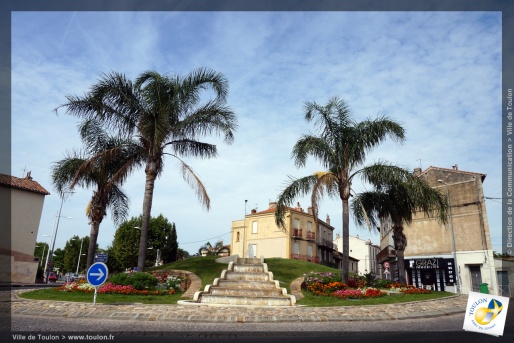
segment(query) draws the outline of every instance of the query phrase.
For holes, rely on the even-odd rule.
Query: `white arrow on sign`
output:
[[[98,269],[99,272],[97,273],[92,273],[91,271],[90,275],[93,276],[98,276],[97,280],[96,278],[97,282],[99,280],[105,275],[101,269]]]

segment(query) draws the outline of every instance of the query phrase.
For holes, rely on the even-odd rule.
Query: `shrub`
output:
[[[138,273],[130,274],[124,273],[120,273],[114,275],[110,277],[108,281],[115,285],[128,286],[133,286],[133,288],[137,290],[152,289],[159,283],[158,279],[152,275],[147,273]]]

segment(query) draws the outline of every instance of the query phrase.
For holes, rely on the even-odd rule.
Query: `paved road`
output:
[[[413,304],[319,308],[304,308],[284,309],[183,306],[173,305],[110,305],[98,304],[94,307],[90,304],[62,302],[20,300],[12,294],[11,329],[13,333],[31,333],[43,335],[59,334],[63,332],[78,334],[89,334],[93,339],[96,334],[113,335],[115,342],[123,342],[147,340],[154,342],[240,341],[247,342],[316,342],[438,342],[514,342],[514,306],[510,306],[504,336],[499,338],[462,331],[466,296]],[[60,337],[60,341],[70,340]]]

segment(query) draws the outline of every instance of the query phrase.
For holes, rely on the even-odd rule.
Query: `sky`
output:
[[[233,144],[227,146],[219,137],[205,137],[202,141],[217,144],[219,157],[210,160],[185,159],[201,179],[211,198],[211,210],[206,212],[180,174],[177,162],[170,158],[165,158],[164,171],[155,184],[152,216],[162,214],[176,224],[179,246],[193,255],[206,241],[230,244],[231,221],[239,220],[252,209],[263,210],[278,197],[289,176],[302,177],[323,169],[315,159],[309,159],[305,167],[298,169],[291,158],[292,147],[302,134],[315,133],[314,124],[304,121],[304,103],[309,100],[324,105],[335,95],[347,101],[356,121],[386,115],[400,123],[406,130],[406,140],[402,146],[388,140],[368,154],[366,165],[383,159],[409,169],[435,167],[450,168],[457,163],[460,170],[487,174],[484,185],[487,213],[494,251],[501,251],[501,12],[56,12],[12,12],[12,139],[11,174],[20,178],[27,172],[52,194],[45,198],[37,241],[50,242],[61,200],[51,182],[51,166],[69,151],[82,147],[77,132],[78,119],[55,109],[66,102],[65,95],[84,95],[103,73],[120,72],[133,79],[146,70],[184,75],[199,67],[210,68],[225,75],[229,82],[228,106],[237,114],[238,126]],[[60,219],[55,248],[62,247],[73,235],[88,236],[90,229],[85,211],[93,190],[77,188],[75,193],[64,201],[61,214],[72,219]],[[141,215],[145,176],[142,169],[132,174],[123,187],[130,198],[130,217]],[[322,220],[329,214],[336,233],[341,233],[341,200],[323,199],[319,211]],[[112,244],[116,226],[109,214],[101,224],[97,243],[102,249]],[[358,227],[350,220],[350,233],[379,244],[379,235]],[[357,178],[352,186],[356,192],[367,189]],[[305,210],[309,205],[309,197],[297,199]]]

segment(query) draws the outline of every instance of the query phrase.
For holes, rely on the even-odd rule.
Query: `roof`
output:
[[[25,178],[20,178],[13,176],[4,174],[0,174],[0,185],[9,186],[13,188],[29,191],[45,195],[51,195],[44,187],[42,187],[39,183],[35,181],[30,177],[30,173],[29,172]]]
[[[457,173],[470,174],[475,175],[479,175],[481,178],[482,182],[483,182],[486,176],[486,174],[474,172],[465,171],[457,169],[453,169],[445,168],[431,166],[428,168],[420,174],[418,175],[422,175],[428,172],[429,170],[434,169],[451,172]]]

